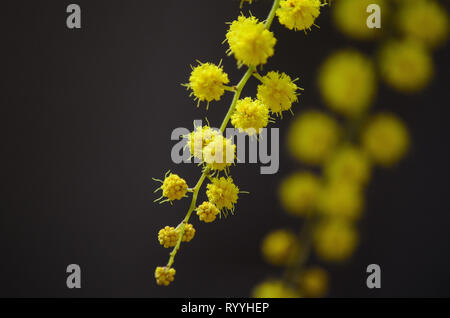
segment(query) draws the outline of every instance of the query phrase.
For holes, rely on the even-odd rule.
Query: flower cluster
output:
[[[250,136],[256,135],[273,120],[271,115],[281,116],[284,111],[291,111],[293,103],[297,102],[298,90],[301,89],[289,75],[275,71],[270,71],[264,75],[258,74],[256,67],[267,63],[268,59],[275,54],[276,38],[270,27],[276,15],[280,23],[290,29],[305,30],[310,28],[319,14],[321,4],[319,0],[300,0],[296,1],[274,0],[272,8],[266,20],[260,21],[255,17],[242,14],[235,20],[230,23],[225,35],[229,48],[226,53],[235,57],[238,67],[247,66],[247,71],[237,85],[229,85],[230,79],[221,64],[200,63],[192,68],[188,83],[183,84],[191,93],[198,106],[200,102],[207,102],[207,108],[211,102],[221,100],[227,91],[234,93],[230,107],[219,129],[214,129],[210,125],[194,127],[193,131],[184,136],[186,147],[202,168],[202,174],[193,188],[189,188],[186,181],[177,175],[168,173],[163,180],[157,180],[163,184],[158,190],[162,190],[162,202],[179,200],[192,193],[192,202],[182,222],[176,227],[166,226],[158,232],[158,239],[161,245],[167,248],[173,247],[168,263],[165,267],[157,267],[155,277],[158,284],[168,286],[174,279],[175,271],[172,267],[177,253],[182,242],[192,241],[196,231],[188,221],[195,210],[200,221],[207,223],[215,222],[217,216],[233,214],[241,191],[230,175],[230,169],[236,158],[236,146],[231,138],[224,137],[224,131],[230,121],[237,130]],[[298,247],[294,238],[284,246],[279,246],[288,236],[280,234],[272,238],[275,243],[267,242],[266,254],[275,262],[281,262],[292,253],[297,251]],[[253,77],[259,80],[256,97],[240,97],[248,80]],[[201,188],[205,180],[209,180],[205,193],[208,200],[197,206],[197,200]],[[242,0],[241,5],[245,2],[252,4],[253,0]],[[283,289],[286,293],[289,289]]]

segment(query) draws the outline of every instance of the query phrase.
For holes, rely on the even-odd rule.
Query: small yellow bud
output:
[[[276,265],[285,265],[289,263],[298,251],[299,245],[296,236],[292,232],[285,230],[275,230],[267,235],[263,240],[261,248],[262,248],[262,254],[266,261],[271,264]]]
[[[220,212],[218,208],[213,204],[211,202],[205,201],[199,206],[198,206],[196,210],[199,217],[200,221],[204,221],[205,223],[209,223],[215,221],[216,217]]]
[[[179,238],[179,232],[173,227],[165,226],[167,227],[165,227],[159,231],[158,236],[159,243],[165,247],[166,248],[173,247],[176,245]]]
[[[174,280],[175,273],[176,273],[175,269],[171,268],[163,267],[157,267],[155,271],[155,278],[158,285],[162,285],[167,286]]]

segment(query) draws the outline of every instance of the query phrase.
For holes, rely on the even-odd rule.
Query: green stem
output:
[[[186,215],[181,224],[180,234],[177,243],[171,252],[169,260],[167,264],[167,268],[170,268],[173,264],[177,253],[180,248],[181,242],[185,231],[185,227],[189,220],[192,214],[196,207],[196,204],[199,191],[205,179],[209,174],[210,170],[207,168],[205,168],[196,185],[193,189],[193,193],[191,203],[188,211]],[[234,94],[233,99],[226,115],[220,127],[220,131],[223,133],[233,113],[240,96],[245,85],[256,69],[254,66],[249,66],[249,67],[236,87]],[[280,0],[274,0],[274,2],[265,24],[266,29],[269,29],[271,25],[275,15],[276,9],[278,8]]]

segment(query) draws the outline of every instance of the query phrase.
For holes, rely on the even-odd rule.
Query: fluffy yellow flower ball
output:
[[[232,22],[226,35],[229,46],[229,55],[234,54],[239,66],[244,64],[250,66],[255,66],[266,63],[268,58],[274,54],[274,47],[276,43],[276,40],[272,32],[266,29],[264,23],[260,22],[254,17],[239,16],[238,19]]]
[[[171,268],[163,267],[157,267],[155,271],[155,278],[158,285],[162,285],[167,286],[174,280],[175,273],[176,273],[175,269]]]
[[[297,31],[310,29],[314,23],[315,19],[319,16],[320,12],[321,0],[282,0],[279,7],[276,12],[280,23],[288,28],[288,29]]]
[[[296,236],[292,232],[285,230],[275,230],[267,235],[263,240],[261,248],[264,259],[269,263],[275,265],[286,265],[295,255],[298,251],[298,242]]]
[[[216,218],[216,217],[220,212],[218,208],[213,204],[210,202],[206,201],[196,208],[197,213],[196,213],[199,217],[200,221],[207,223],[213,222]]]
[[[194,67],[189,78],[189,83],[185,85],[188,89],[192,89],[192,93],[198,101],[197,107],[201,101],[205,101],[208,103],[214,100],[219,100],[224,93],[224,85],[229,83],[228,75],[224,72],[222,67],[220,65],[218,66],[211,63],[200,63],[200,65]]]
[[[288,134],[288,147],[294,157],[308,164],[323,164],[333,152],[338,142],[340,132],[338,124],[334,119],[319,111],[307,111],[295,119],[290,128]]]
[[[388,16],[389,12],[388,4],[386,0],[340,0],[333,3],[331,7],[333,11],[332,12],[333,19],[336,26],[339,30],[347,36],[360,40],[367,40],[375,38],[381,35],[384,28],[384,18]],[[377,4],[381,9],[381,28],[367,28],[367,19],[369,15],[366,10],[370,4]]]
[[[359,218],[362,212],[364,203],[363,193],[358,185],[347,182],[331,182],[324,187],[319,200],[318,207],[319,211],[325,215],[331,217],[335,217],[344,218],[353,221]]]
[[[257,99],[253,100],[251,97],[246,97],[246,98],[239,100],[236,105],[235,110],[231,117],[231,124],[241,132],[245,132],[251,136],[260,133],[260,129],[261,129],[267,126],[269,119],[269,110],[267,106],[263,103]]]
[[[358,236],[353,224],[345,221],[332,219],[332,220],[323,221],[316,226],[314,234],[314,244],[316,253],[323,261],[336,262],[341,262],[351,257],[358,244]]]
[[[381,50],[379,54],[379,63],[381,76],[388,85],[401,92],[408,93],[413,93],[423,90],[429,84],[434,72],[434,67],[431,55],[424,47],[417,42],[409,40],[393,41],[386,44]]]
[[[312,267],[306,269],[301,273],[300,282],[300,287],[303,293],[307,297],[311,297],[315,298],[324,297],[328,293],[329,287],[329,278],[327,272],[323,269],[319,267]]]
[[[161,188],[163,192],[163,196],[169,198],[167,199],[171,201],[175,200],[179,200],[184,197],[187,192],[188,187],[186,181],[178,176],[179,175],[170,173],[164,180],[162,185]]]
[[[220,132],[208,126],[198,126],[188,135],[184,136],[187,140],[187,146],[193,156],[203,161],[203,151],[204,147],[208,145],[216,136],[220,135]]]
[[[371,167],[369,159],[365,152],[354,146],[346,145],[336,151],[326,163],[324,168],[324,172],[327,179],[333,182],[347,182],[362,185],[366,184],[369,181],[371,173]]]
[[[371,119],[365,128],[362,134],[362,143],[363,147],[367,153],[375,163],[385,166],[390,166],[396,163],[405,156],[408,150],[410,141],[409,134],[406,125],[398,118],[392,114],[386,113],[380,113]]]
[[[159,243],[165,247],[165,248],[174,247],[176,244],[178,240],[179,236],[179,232],[173,227],[165,226],[167,227],[165,227],[159,231],[158,236]]]
[[[320,91],[323,98],[327,106],[331,109],[346,116],[352,117],[360,115],[370,106],[375,94],[376,88],[376,78],[374,66],[370,59],[356,51],[350,50],[346,50],[335,53],[328,58],[321,67],[318,78]]]
[[[224,210],[222,209],[233,211],[238,199],[239,189],[233,182],[233,179],[230,177],[226,178],[222,177],[220,178],[212,178],[211,183],[208,184],[206,193],[209,201],[216,206],[220,210]]]
[[[236,145],[234,145],[231,139],[226,138],[221,135],[216,135],[203,149],[203,159],[210,169],[221,171],[229,167],[233,163],[235,159]]]
[[[299,172],[301,173],[296,173],[289,176],[282,181],[279,190],[279,197],[284,210],[294,215],[301,216],[311,212],[315,207],[320,193],[321,185],[319,178],[310,172]]]
[[[182,238],[183,243],[184,242],[188,242],[192,240],[194,238],[196,230],[194,228],[192,224],[187,223],[185,226],[184,231]]]
[[[414,1],[408,1],[402,4],[398,16],[397,22],[400,29],[406,36],[411,37],[430,47],[435,47],[444,43],[447,39],[449,28],[449,21],[446,9],[436,1],[426,0],[416,0]]]
[[[283,73],[279,74],[278,72],[272,71],[260,79],[263,83],[257,87],[257,98],[267,105],[272,113],[276,113],[277,115],[281,115],[283,111],[290,110],[293,103],[297,101],[297,91],[299,88],[287,74]]]
[[[288,286],[283,282],[279,280],[267,280],[255,286],[252,292],[252,297],[257,298],[300,298],[301,296],[297,291],[292,288]]]

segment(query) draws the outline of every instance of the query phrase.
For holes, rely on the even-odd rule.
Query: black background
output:
[[[238,164],[232,173],[237,184],[252,194],[241,196],[235,216],[210,224],[201,224],[193,217],[198,234],[192,242],[183,246],[176,259],[176,281],[168,288],[157,287],[153,279],[154,268],[167,262],[169,251],[159,245],[155,235],[162,226],[178,224],[186,211],[188,200],[162,205],[152,203],[157,185],[151,178],[160,177],[169,169],[181,174],[192,185],[198,177],[199,169],[192,164],[174,165],[170,158],[172,130],[177,127],[192,127],[192,120],[207,117],[213,125],[218,126],[231,100],[231,94],[212,104],[207,113],[204,106],[198,108],[180,83],[186,82],[194,60],[217,62],[221,59],[233,83],[239,79],[244,70],[237,70],[234,58],[225,56],[226,45],[222,45],[227,26],[239,13],[238,0],[154,1],[76,1],[82,7],[82,30],[70,30],[65,26],[67,1],[3,1],[1,13],[1,133],[2,139],[0,245],[0,297],[185,297],[245,297],[257,282],[281,271],[264,263],[258,250],[263,234],[276,227],[300,228],[301,222],[283,214],[275,194],[280,178],[300,168],[282,147],[279,174],[260,176],[258,164]],[[353,259],[345,265],[328,266],[332,281],[331,296],[450,296],[449,224],[449,149],[447,139],[450,121],[448,102],[448,46],[435,52],[436,75],[432,84],[424,93],[406,97],[380,85],[375,108],[394,111],[406,121],[411,131],[413,146],[408,158],[393,170],[376,169],[367,194],[367,209],[361,223],[361,245]],[[325,7],[316,23],[321,26],[308,33],[288,31],[275,22],[273,28],[278,40],[275,54],[265,69],[278,69],[298,77],[305,91],[294,110],[297,114],[307,107],[323,107],[316,86],[316,72],[321,62],[335,49],[356,46],[373,55],[376,45],[352,42],[338,33],[330,23],[329,7]],[[365,288],[366,266],[372,263],[380,264],[382,269],[382,288],[376,291]],[[70,263],[80,264],[82,271],[82,289],[67,290],[65,268]],[[261,0],[250,9],[255,16],[266,17],[271,1]],[[278,123],[282,139],[292,116],[288,116]],[[255,94],[253,80],[243,94]]]

